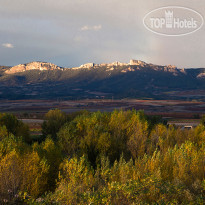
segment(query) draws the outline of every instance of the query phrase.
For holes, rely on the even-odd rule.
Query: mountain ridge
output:
[[[47,70],[58,70],[75,69],[73,70],[80,69],[85,69],[83,68],[89,69],[93,68],[93,69],[101,67],[106,67],[112,69],[110,70],[114,69],[114,67],[126,66],[130,66],[127,70],[123,70],[123,72],[130,71],[134,71],[133,69],[137,66],[139,66],[135,69],[139,69],[145,67],[149,67],[158,70],[163,67],[165,71],[174,71],[178,68],[176,66],[172,65],[160,66],[162,65],[156,65],[149,63],[145,63],[144,61],[138,60],[130,60],[130,62],[128,63],[122,63],[118,61],[111,63],[104,63],[100,64],[90,63],[82,64],[81,66],[77,67],[70,67],[72,68],[62,67],[58,66],[52,63],[47,62],[35,61],[23,64],[21,64],[11,67],[6,70],[5,71],[6,74],[13,74],[30,70],[38,70],[42,71]]]
[[[130,60],[130,63],[122,63],[118,62],[98,64],[88,63],[82,65],[78,67],[70,68],[61,67],[51,63],[41,62],[33,62],[10,67],[0,66],[0,99],[54,99],[58,98],[65,99],[106,98],[113,98],[117,99],[128,98],[139,98],[168,99],[190,99],[205,100],[205,68],[187,69],[180,69],[175,66],[171,65],[162,66],[144,62],[139,60]]]

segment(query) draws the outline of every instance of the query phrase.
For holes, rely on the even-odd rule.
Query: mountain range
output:
[[[21,64],[13,67],[4,66],[0,66],[0,99],[16,100],[17,99],[63,99],[67,100],[72,99],[85,99],[89,98],[98,99],[108,98],[113,99],[133,98],[144,99],[186,99],[205,100],[205,68],[200,68],[180,69],[175,66],[169,65],[164,66],[148,63],[138,60],[130,60],[130,63],[121,63],[119,62],[99,64],[91,63],[84,64],[78,67],[70,68],[66,68],[55,65],[51,63],[41,62],[33,62],[25,64]]]

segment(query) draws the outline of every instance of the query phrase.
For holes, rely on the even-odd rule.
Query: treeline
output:
[[[0,114],[0,204],[67,204],[204,204],[205,200],[205,129],[204,122],[194,129],[190,130],[184,130],[171,126],[167,126],[165,121],[156,116],[146,116],[143,111],[130,111],[96,112],[92,113],[84,111],[68,115],[56,109],[48,112],[45,116],[45,120],[42,126],[43,138],[39,139],[33,139],[29,136],[28,127],[11,114]]]

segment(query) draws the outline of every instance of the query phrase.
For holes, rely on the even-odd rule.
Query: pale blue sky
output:
[[[160,36],[149,31],[143,26],[143,17],[150,11],[159,7],[173,5],[191,8],[205,16],[205,0],[175,0],[171,1],[159,0],[57,0],[0,0],[0,65],[10,65],[10,66],[33,61],[42,61],[51,62],[61,66],[67,67],[78,66],[84,63],[91,62],[97,63],[118,61],[127,62],[131,59],[138,59],[150,63],[165,65],[172,64],[180,68],[187,67],[205,67],[205,59],[204,55],[205,47],[205,25],[197,32],[186,36],[174,37]]]

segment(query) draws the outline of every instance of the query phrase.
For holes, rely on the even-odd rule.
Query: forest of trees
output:
[[[205,130],[204,121],[194,129],[188,130],[183,130],[174,126],[169,126],[158,116],[146,116],[143,111],[132,110],[128,111],[116,110],[112,112],[95,112],[91,113],[86,111],[70,114],[66,114],[56,108],[45,115],[45,120],[42,126],[43,137],[39,139],[32,139],[29,134],[29,128],[12,114],[0,114],[0,204],[60,204],[64,205],[77,204],[189,204],[205,204]]]

